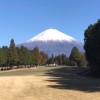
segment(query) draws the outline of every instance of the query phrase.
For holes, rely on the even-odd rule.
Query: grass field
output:
[[[2,71],[0,72],[0,76],[20,76],[33,75],[42,75],[53,71],[54,70],[62,68],[60,67],[62,66],[58,67],[48,67],[40,66],[40,67],[26,68],[18,69],[10,70]]]
[[[93,78],[82,75],[79,73],[81,73],[86,69],[82,69],[74,67],[35,67],[37,68],[25,69],[14,70],[10,71],[0,72],[0,100],[100,100],[100,79],[93,79]]]

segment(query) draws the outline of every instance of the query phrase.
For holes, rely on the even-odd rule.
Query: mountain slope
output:
[[[83,44],[79,42],[72,37],[65,34],[55,29],[50,29],[46,30],[34,37],[28,40],[27,42],[20,44],[20,46],[22,45],[27,47],[27,48],[31,50],[34,49],[35,46],[38,46],[40,49],[41,50],[45,52],[50,56],[53,54],[56,55],[62,54],[63,53],[67,55],[68,56],[70,55],[71,49],[75,46],[81,51],[83,51]]]
[[[50,29],[46,30],[34,37],[27,41],[27,42],[40,41],[69,41],[67,42],[77,41],[75,39],[59,31],[55,29]]]

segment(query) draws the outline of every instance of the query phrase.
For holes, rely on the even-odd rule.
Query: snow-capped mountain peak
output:
[[[51,41],[69,41],[67,42],[77,41],[75,39],[70,36],[63,33],[55,29],[48,29],[42,32],[36,36],[28,40],[27,42],[40,41],[46,41],[44,42]]]
[[[63,54],[67,54],[65,55],[69,56],[71,51],[73,47],[77,47],[80,51],[81,52],[85,51],[83,49],[83,44],[76,40],[70,36],[63,33],[55,29],[48,29],[42,32],[36,36],[30,39],[26,42],[19,45],[19,47],[23,45],[24,46],[28,48],[29,50],[33,50],[37,45],[41,51],[43,51],[48,54],[49,58],[52,54],[56,55]]]

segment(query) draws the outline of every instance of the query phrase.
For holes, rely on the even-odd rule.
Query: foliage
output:
[[[19,63],[21,65],[29,65],[31,62],[31,53],[30,52],[26,47],[22,46],[18,49],[19,60],[20,58]]]
[[[69,59],[67,58],[65,54],[60,54],[62,55],[55,56],[55,58],[53,54],[52,57],[48,59],[48,62],[46,63],[51,64],[55,64],[53,63],[60,65],[69,65]]]
[[[33,51],[34,53],[34,61],[35,65],[39,65],[41,61],[42,57],[40,54],[39,48],[40,47],[36,46]]]
[[[84,47],[86,55],[87,60],[91,69],[92,74],[96,76],[100,76],[100,20],[98,20],[98,22],[94,24],[89,26],[85,31],[84,36]]]
[[[1,47],[0,49],[0,66],[4,65],[4,64],[6,61],[4,53]]]
[[[48,57],[48,56],[45,52],[41,51],[40,54],[42,58],[41,60],[41,64],[44,65],[47,63]]]
[[[17,64],[19,60],[19,56],[18,56],[17,52],[13,38],[10,42],[9,53],[9,59],[8,57],[9,61],[9,65],[12,66]]]
[[[72,63],[73,61],[73,65],[78,65],[78,63],[80,60],[80,53],[77,47],[73,47],[69,58]]]
[[[85,66],[86,67],[88,63],[86,59],[86,57],[84,53],[80,53],[80,59],[78,63],[78,66],[81,67]]]
[[[7,46],[3,46],[2,49],[4,53],[5,59],[5,61],[4,66],[8,66],[9,62],[8,57],[9,56],[8,51],[8,47]]]

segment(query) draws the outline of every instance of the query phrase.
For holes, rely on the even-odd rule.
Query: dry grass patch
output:
[[[19,77],[21,76],[7,77],[0,77],[0,100],[100,100],[100,94],[99,92],[91,93],[87,93],[79,91],[73,90],[64,89],[60,89],[52,88],[48,87],[48,85],[59,85],[55,82],[51,82],[47,81],[46,80],[54,78],[55,77],[45,76],[39,76],[33,75],[35,76],[23,76]]]
[[[0,76],[4,76],[2,77],[0,77],[0,100],[100,100],[100,91],[99,93],[100,87],[100,79],[95,79],[82,77],[76,74],[77,73],[81,70],[72,68],[64,68],[59,69],[55,68],[49,68],[41,67],[36,69],[32,69],[17,71],[0,73]],[[49,72],[51,73],[47,74],[45,74]],[[94,91],[89,91],[89,90],[93,90]],[[54,69],[53,70],[53,71],[50,70]]]

